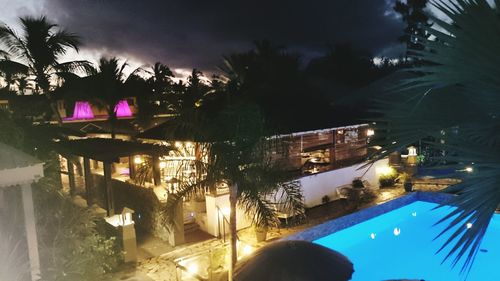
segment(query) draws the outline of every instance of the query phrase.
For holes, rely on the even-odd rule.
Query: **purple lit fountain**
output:
[[[72,119],[76,120],[85,119],[93,119],[94,117],[91,107],[88,102],[82,101],[77,101],[75,104],[73,115]]]
[[[114,110],[116,114],[117,117],[131,117],[132,115],[132,113],[128,104],[127,100],[121,100],[116,105]]]

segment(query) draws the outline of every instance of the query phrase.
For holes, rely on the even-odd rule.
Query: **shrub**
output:
[[[106,280],[105,273],[111,272],[118,266],[122,259],[118,244],[115,238],[106,238],[99,226],[100,219],[96,218],[90,210],[81,208],[73,204],[70,198],[62,194],[55,184],[48,178],[42,178],[33,188],[34,193],[35,209],[37,224],[37,231],[41,261],[41,274],[42,280],[73,281],[96,280]]]
[[[352,182],[352,187],[355,188],[364,188],[364,185],[361,179],[354,179]]]
[[[379,179],[379,184],[381,188],[389,187],[394,186],[395,182],[396,184],[397,174],[393,173],[395,174],[385,174],[380,176]]]

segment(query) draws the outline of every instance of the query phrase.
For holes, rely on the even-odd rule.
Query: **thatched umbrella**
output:
[[[335,251],[313,243],[305,241],[280,241],[257,250],[254,254],[238,263],[235,272],[235,281],[286,281],[345,281],[350,280],[354,271],[353,265],[347,257]]]

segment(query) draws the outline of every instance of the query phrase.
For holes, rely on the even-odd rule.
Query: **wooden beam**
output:
[[[154,185],[157,186],[161,185],[161,179],[160,164],[159,155],[157,154],[155,154],[151,157],[153,157],[153,175]]]
[[[114,200],[112,182],[112,170],[111,166],[112,164],[108,162],[104,162],[104,179],[106,208],[108,217],[109,216],[113,216],[115,214],[114,205]]]
[[[70,195],[73,196],[74,196],[76,192],[75,183],[75,179],[74,166],[72,162],[68,159],[67,158],[68,173],[69,183]]]
[[[90,207],[93,203],[93,196],[92,192],[93,184],[93,177],[91,171],[90,164],[90,160],[89,158],[85,158],[83,159],[84,173],[84,180],[85,184],[86,194],[87,205]]]
[[[129,175],[130,179],[135,180],[136,172],[136,165],[134,160],[135,156],[134,155],[130,155],[129,158]]]

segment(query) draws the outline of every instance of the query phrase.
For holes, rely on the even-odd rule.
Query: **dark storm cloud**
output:
[[[290,49],[299,51],[309,56],[323,52],[327,43],[350,42],[355,46],[370,51],[375,54],[396,44],[396,39],[401,32],[402,24],[391,12],[391,0],[332,0],[310,1],[288,0],[289,1],[268,0],[240,1],[236,0],[196,1],[183,0],[175,1],[105,0],[46,0],[44,10],[60,24],[84,37],[87,49],[112,50],[113,52],[130,54],[147,63],[151,63],[159,60],[173,67],[185,68],[196,67],[207,70],[212,69],[221,62],[221,55],[250,49],[253,40],[268,39],[274,43],[286,46]]]

